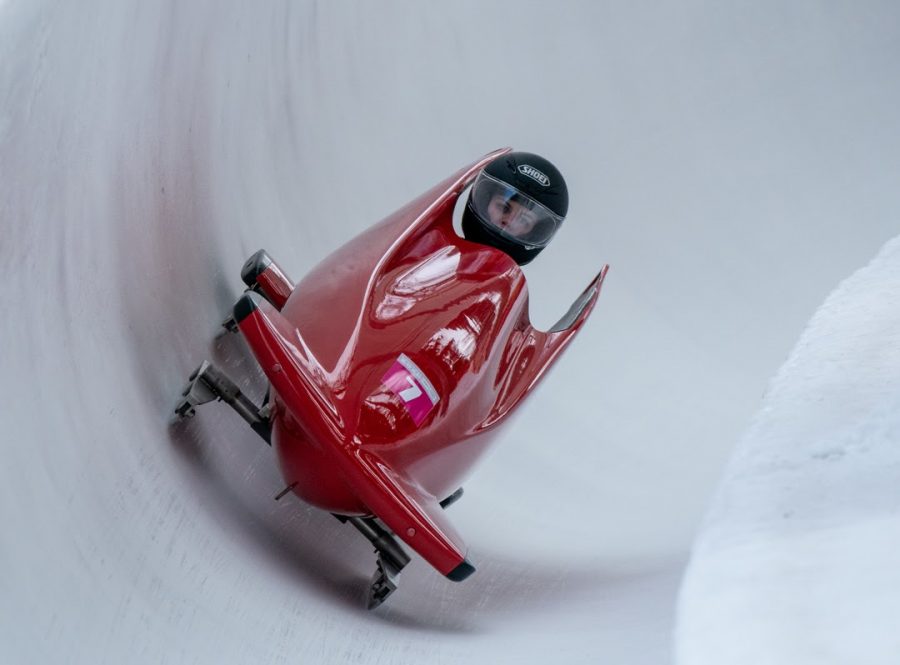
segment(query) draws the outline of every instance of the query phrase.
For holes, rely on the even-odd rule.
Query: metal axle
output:
[[[260,408],[244,395],[235,383],[208,361],[204,361],[190,376],[187,385],[182,393],[182,399],[176,407],[175,412],[180,418],[189,418],[195,414],[195,407],[218,399],[223,401],[233,408],[250,426],[258,434],[271,446],[271,426],[265,408]]]

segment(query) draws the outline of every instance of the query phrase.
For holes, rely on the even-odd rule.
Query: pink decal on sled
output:
[[[418,366],[403,353],[397,360],[382,378],[382,383],[402,400],[415,424],[419,426],[440,398],[433,386]]]

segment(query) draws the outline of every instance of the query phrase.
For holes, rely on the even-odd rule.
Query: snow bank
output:
[[[900,542],[900,278],[900,236],[887,244],[871,263],[843,282],[816,313],[792,354],[773,381],[756,420],[737,448],[697,543],[681,591],[676,643],[677,662],[687,665],[751,664],[896,663],[900,650],[900,566],[896,565]]]

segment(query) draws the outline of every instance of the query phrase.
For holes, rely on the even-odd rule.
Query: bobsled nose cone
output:
[[[261,297],[258,293],[251,292],[246,293],[238,300],[233,309],[233,315],[235,323],[239,324],[259,308],[258,302]]]

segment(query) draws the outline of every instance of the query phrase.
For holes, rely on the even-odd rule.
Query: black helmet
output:
[[[462,221],[463,235],[469,240],[493,246],[507,253],[520,265],[528,264],[547,245],[561,225],[568,208],[568,194],[565,182],[561,174],[552,163],[540,156],[524,152],[512,152],[501,156],[488,164],[476,178],[471,190]]]

